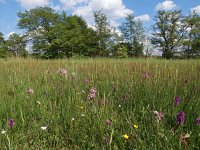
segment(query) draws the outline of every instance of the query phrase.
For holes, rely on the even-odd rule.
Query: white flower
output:
[[[120,108],[121,108],[121,105],[117,106]]]
[[[6,134],[7,131],[4,130],[4,128],[1,132],[1,134]]]
[[[157,115],[158,113],[158,111],[153,111],[153,113]]]
[[[41,127],[42,130],[46,130],[47,128],[47,126],[45,126]]]
[[[86,115],[82,114],[80,115],[83,117]]]
[[[74,72],[71,73],[73,77],[77,74]]]
[[[71,118],[72,121],[76,120],[74,119],[76,118]]]

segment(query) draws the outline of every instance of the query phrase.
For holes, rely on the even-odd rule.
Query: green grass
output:
[[[45,149],[73,149],[89,149],[106,150],[111,149],[118,150],[128,149],[147,150],[161,150],[159,149],[173,150],[184,149],[184,145],[179,138],[185,133],[191,134],[187,141],[186,148],[191,150],[200,149],[200,126],[196,126],[195,119],[200,116],[200,60],[178,60],[172,61],[168,60],[142,59],[117,59],[53,60],[11,59],[7,60],[0,60],[0,131],[5,130],[7,134],[0,134],[0,149],[28,150]],[[186,114],[185,122],[181,125],[177,125],[176,120],[176,114],[183,110]],[[88,99],[89,90],[93,87],[97,89],[96,99],[92,100]],[[153,111],[159,111],[164,113],[164,117],[162,121],[158,122]],[[181,96],[181,102],[179,106],[174,106],[174,96]],[[57,73],[59,68],[64,68],[68,71],[66,76]],[[14,119],[15,124],[11,129],[7,123],[9,118]],[[27,88],[33,88],[34,94],[26,94]],[[109,126],[105,123],[108,118],[112,122]],[[84,79],[90,79],[89,85],[84,83]],[[149,78],[142,77],[145,73],[149,73]],[[128,140],[122,136],[128,134]],[[46,131],[40,128],[47,126]],[[100,107],[98,101],[102,103]],[[133,127],[138,124],[138,128]],[[72,73],[75,73],[74,78]]]

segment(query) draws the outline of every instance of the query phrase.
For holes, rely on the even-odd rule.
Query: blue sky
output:
[[[153,19],[155,15],[157,10],[166,10],[181,9],[184,15],[188,14],[190,10],[194,10],[200,14],[200,0],[0,0],[0,30],[6,38],[11,33],[15,32],[19,33],[23,32],[17,28],[17,22],[18,18],[16,12],[21,11],[28,10],[37,6],[47,5],[53,8],[58,11],[64,10],[68,12],[68,14],[75,14],[80,15],[87,21],[90,26],[94,25],[92,21],[93,19],[91,12],[95,10],[101,10],[107,15],[110,22],[113,26],[118,26],[124,18],[127,13],[132,13],[137,17],[135,18],[143,21],[145,27],[150,27],[154,23]]]

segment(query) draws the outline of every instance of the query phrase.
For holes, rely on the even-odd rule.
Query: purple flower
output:
[[[163,112],[153,111],[153,112],[156,116],[157,120],[160,121],[162,120],[164,116]]]
[[[34,93],[33,89],[29,88],[26,90],[26,93],[31,95],[32,94]]]
[[[144,72],[146,73],[143,73],[142,77],[146,79],[150,78],[150,75],[152,75],[148,72]]]
[[[196,123],[199,127],[200,125],[200,118],[199,116],[196,120]]]
[[[90,80],[86,79],[84,81],[85,84],[89,84],[90,82]]]
[[[185,119],[185,112],[182,111],[178,113],[176,117],[176,121],[178,125],[180,125],[184,123]]]
[[[100,108],[102,105],[102,99],[99,99],[98,102],[98,107]]]
[[[15,124],[15,123],[14,119],[10,118],[8,121],[8,125],[11,129]]]
[[[181,100],[180,96],[175,96],[174,103],[175,106],[178,106],[180,104],[180,100]]]
[[[64,68],[59,68],[57,72],[58,74],[66,76],[65,75],[67,74],[67,70]]]
[[[90,90],[90,92],[88,96],[89,101],[90,100],[95,98],[96,96],[96,92],[97,92],[96,88],[92,87]]]

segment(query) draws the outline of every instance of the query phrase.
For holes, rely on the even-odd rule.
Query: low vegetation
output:
[[[81,149],[131,149],[199,149],[200,145],[200,80],[200,61],[196,60],[180,60],[172,61],[168,60],[142,59],[112,59],[50,60],[14,59],[0,60],[0,96],[1,100],[0,111],[0,145],[1,149]]]

